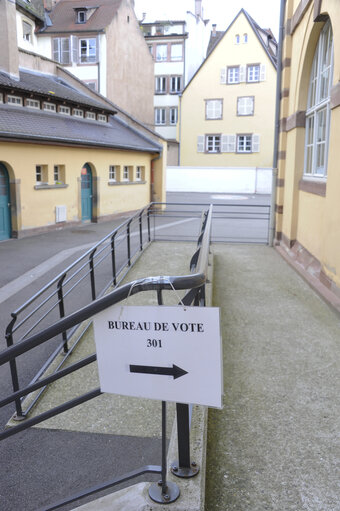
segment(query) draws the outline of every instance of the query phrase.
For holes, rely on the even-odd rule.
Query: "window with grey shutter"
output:
[[[198,135],[197,140],[197,152],[204,152],[204,143],[205,139],[204,135]]]
[[[259,152],[260,150],[260,135],[258,134],[253,134],[252,137],[252,152]]]

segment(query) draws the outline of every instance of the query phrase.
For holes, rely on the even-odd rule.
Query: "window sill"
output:
[[[299,182],[299,190],[309,193],[325,197],[326,195],[326,184],[327,184],[325,180],[319,181],[314,180],[306,178],[302,178]]]
[[[36,190],[47,189],[59,189],[66,188],[70,185],[66,184],[55,184],[51,185],[47,184],[38,184],[34,186],[35,191]]]
[[[116,182],[111,181],[108,182],[108,186],[112,186],[129,185],[133,185],[146,184],[146,181],[144,180],[139,180],[135,181],[114,181]]]

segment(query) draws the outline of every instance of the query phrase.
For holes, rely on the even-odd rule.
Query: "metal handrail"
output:
[[[0,366],[14,358],[45,342],[66,330],[90,318],[94,315],[119,302],[125,299],[129,296],[145,291],[156,290],[182,290],[199,288],[205,284],[207,271],[210,239],[212,207],[210,207],[208,213],[207,229],[203,238],[196,266],[196,272],[194,273],[182,276],[167,276],[149,277],[135,280],[117,288],[103,297],[99,298],[77,311],[61,319],[51,326],[19,343],[8,348],[0,353]]]

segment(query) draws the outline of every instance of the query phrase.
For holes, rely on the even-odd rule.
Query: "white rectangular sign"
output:
[[[130,306],[116,305],[94,316],[93,321],[101,390],[105,392],[168,401],[198,404],[216,407],[222,407],[222,362],[219,309],[206,307]]]

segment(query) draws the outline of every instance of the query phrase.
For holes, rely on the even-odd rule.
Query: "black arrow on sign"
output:
[[[134,365],[130,365],[130,372],[133,373],[151,374],[160,375],[166,375],[173,376],[174,379],[176,379],[188,373],[188,372],[181,368],[173,364],[173,367],[160,367],[152,366]]]

